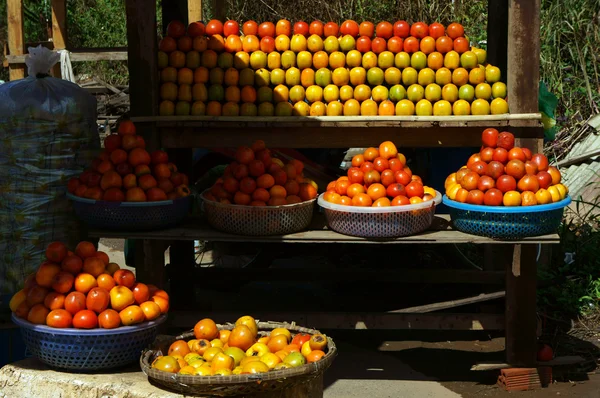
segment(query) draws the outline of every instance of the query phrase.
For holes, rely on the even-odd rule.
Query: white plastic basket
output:
[[[362,207],[338,205],[325,201],[322,193],[318,198],[318,204],[323,208],[329,228],[339,233],[347,235],[368,238],[395,238],[417,234],[429,228],[432,224],[436,206],[442,202],[442,194],[437,191],[434,199],[416,204],[400,206],[382,207]]]

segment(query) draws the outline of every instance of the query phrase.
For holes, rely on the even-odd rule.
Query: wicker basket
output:
[[[148,376],[149,380],[168,389],[186,394],[201,394],[209,396],[242,396],[264,392],[286,389],[311,381],[321,375],[332,363],[338,352],[332,339],[328,336],[327,352],[325,356],[317,362],[304,365],[296,368],[272,371],[266,373],[222,376],[198,376],[173,374],[151,368],[151,364],[156,357],[168,351],[168,347],[176,340],[189,340],[195,337],[192,330],[165,342],[154,350],[148,350],[143,353],[140,359],[140,365],[143,372]],[[320,333],[318,330],[297,326],[293,323],[263,322],[257,321],[260,336],[268,335],[273,328],[287,328],[294,335],[300,333],[307,333],[311,334]],[[234,324],[229,323],[224,325],[217,325],[220,330],[230,330],[234,328]]]
[[[216,229],[227,233],[250,236],[259,236],[282,235],[298,232],[307,228],[312,220],[315,199],[299,203],[279,206],[268,206],[262,207],[225,204],[206,199],[202,193],[201,197],[204,203],[204,208],[209,224]]]

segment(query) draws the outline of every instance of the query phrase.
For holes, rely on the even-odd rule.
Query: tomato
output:
[[[304,333],[300,333],[296,335],[295,335],[290,344],[294,344],[298,346],[298,347],[302,347],[302,345],[306,342],[310,340],[311,336],[312,335]]]
[[[376,30],[376,36],[387,40],[393,36],[393,25],[390,23],[386,21],[382,21],[377,25]]]
[[[392,184],[395,183],[395,179],[394,172],[389,169],[385,169],[381,174],[381,183],[386,187],[387,187]]]
[[[429,25],[429,35],[435,39],[436,39],[440,37],[445,36],[445,29],[444,25],[441,24],[436,22]]]
[[[461,184],[464,177],[464,176],[470,172],[471,172],[471,170],[467,168],[461,168],[456,174],[456,183],[457,183]]]
[[[354,183],[349,186],[347,190],[347,195],[350,199],[357,195],[365,192],[365,188],[363,187],[362,182],[360,183]]]
[[[357,37],[359,33],[359,24],[352,20],[346,20],[341,24],[340,29],[340,33],[343,35],[350,35],[354,37]]]
[[[544,171],[548,170],[549,164],[548,160],[546,156],[542,154],[536,154],[532,156],[531,161],[537,164],[539,172],[540,171]]]
[[[372,43],[371,38],[370,38],[366,36],[362,36],[357,39],[356,44],[356,49],[362,53],[365,53],[371,51]]]
[[[497,188],[503,193],[516,189],[517,185],[515,178],[509,175],[502,175],[497,179],[496,184]]]
[[[402,170],[404,166],[400,159],[396,158],[392,158],[388,160],[389,164],[389,169],[394,172]]]
[[[532,159],[532,153],[530,149],[526,148],[522,148],[523,153],[524,152],[527,161]]]
[[[399,206],[412,204],[411,203],[409,199],[409,198],[403,195],[399,195],[394,198],[391,203],[393,207],[394,206]]]
[[[239,35],[240,31],[238,22],[237,22],[233,20],[229,20],[227,21],[226,21],[223,27],[223,32],[224,36],[235,35]]]
[[[387,159],[383,157],[379,156],[381,157],[378,157],[373,160],[374,168],[374,169],[380,173],[389,168],[389,163]]]
[[[467,167],[470,167],[472,163],[478,162],[482,160],[481,155],[480,153],[474,153],[476,154],[471,155],[468,160],[467,163]]]
[[[345,195],[347,194],[347,190],[351,183],[349,180],[337,180],[335,188],[335,192],[339,194],[341,197],[341,195]]]
[[[257,33],[260,38],[268,36],[273,37],[275,36],[275,25],[271,22],[262,22],[258,27]]]
[[[168,354],[169,356],[180,355],[183,357],[191,352],[190,348],[185,340],[177,340],[171,344],[168,350]]]
[[[538,350],[537,355],[537,360],[543,362],[552,360],[554,356],[552,348],[549,345],[545,344]]]
[[[495,188],[493,188],[484,193],[484,204],[490,206],[498,206],[502,204],[503,200],[503,195],[501,191]]]
[[[464,36],[464,29],[462,25],[458,23],[452,23],[447,27],[447,32],[448,36],[454,39]]]
[[[323,32],[325,37],[333,36],[337,37],[339,32],[339,27],[337,23],[333,22],[329,22],[324,25]]]
[[[507,150],[511,150],[514,146],[515,138],[513,134],[508,132],[503,132],[498,135],[497,146],[503,148]]]
[[[73,327],[77,328],[86,329],[90,329],[98,327],[98,318],[94,312],[90,310],[82,310],[78,312],[73,316]]]
[[[60,309],[64,309],[65,295],[55,292],[51,292],[45,297],[44,302],[44,306],[50,309],[51,310]]]
[[[483,205],[484,201],[484,193],[478,189],[474,189],[476,190],[469,191],[469,193],[466,200],[466,203],[476,205]]]
[[[478,184],[480,177],[481,176],[477,173],[472,171],[468,173],[461,179],[461,186],[468,191],[472,190],[477,189]]]
[[[364,181],[364,173],[360,169],[356,167],[352,167],[352,168],[348,170],[348,177],[349,181],[351,184],[358,183],[363,183]]]
[[[477,185],[477,189],[483,192],[485,192],[495,187],[495,180],[488,176],[481,176],[479,180]]]
[[[322,37],[324,32],[324,26],[322,22],[318,21],[312,21],[309,27],[309,34],[313,35],[314,34],[318,36]]]
[[[197,339],[206,339],[210,341],[217,337],[219,332],[215,323],[212,319],[206,318],[196,323],[194,327],[194,334]]]
[[[323,198],[325,201],[336,204],[340,204],[341,200],[341,195],[334,191],[329,191],[325,193],[324,192]]]
[[[399,183],[394,183],[390,185],[387,188],[386,192],[388,197],[394,198],[401,195],[406,197],[406,190],[404,185]]]
[[[484,147],[480,152],[480,154],[481,160],[487,163],[491,162],[493,160],[494,148],[488,147]]]
[[[247,36],[251,35],[256,36],[258,32],[258,25],[255,21],[251,20],[249,20],[244,23],[242,27],[242,31],[245,36]]]
[[[375,54],[379,54],[386,50],[387,48],[387,42],[382,38],[378,37],[374,39],[373,38],[371,45],[371,49]]]
[[[394,175],[396,182],[397,182],[404,185],[405,186],[409,184],[412,180],[411,179],[412,176],[404,170],[400,170],[396,172],[395,171]]]
[[[521,193],[521,202],[522,206],[530,206],[537,205],[537,199],[535,193],[530,191],[526,191]]]
[[[522,192],[526,191],[537,192],[540,188],[538,180],[536,176],[532,175],[525,175],[525,176],[521,178],[517,184],[517,188]]]
[[[211,36],[214,35],[222,35],[223,33],[223,25],[221,21],[214,19],[210,20],[205,29],[207,35]]]
[[[532,161],[531,162],[530,160],[525,162],[525,166],[526,174],[531,175],[537,175],[538,173],[538,165]]]
[[[485,174],[490,177],[496,180],[501,176],[504,174],[504,165],[501,163],[497,161],[491,161],[488,165]]]
[[[73,286],[75,277],[70,273],[66,271],[60,271],[53,277],[52,284],[52,288],[57,292],[65,294],[70,291]]]
[[[375,201],[386,196],[386,189],[382,184],[378,183],[373,183],[375,184],[370,185],[367,190],[367,195],[369,195],[373,201]]]
[[[519,192],[515,191],[509,191],[504,194],[503,198],[503,202],[504,206],[520,206],[522,202],[521,194]]]
[[[364,193],[359,193],[352,198],[352,204],[353,206],[364,207],[369,207],[372,205],[373,201],[371,197],[368,194]]]
[[[365,36],[369,38],[372,38],[374,34],[375,28],[374,24],[372,22],[368,21],[363,21],[359,26],[359,35],[361,36]]]
[[[475,172],[481,176],[486,174],[487,169],[488,165],[486,162],[482,161],[479,161],[472,163],[469,167],[470,170]]]
[[[405,187],[406,193],[408,198],[417,197],[418,197],[422,198],[424,194],[424,189],[423,184],[417,181],[413,181],[406,185]]]
[[[310,353],[306,358],[307,363],[313,363],[318,361],[324,357],[325,355],[325,353],[323,351],[319,350],[314,350],[310,352]]]
[[[499,133],[497,129],[493,128],[487,128],[489,129],[485,129],[482,133],[482,143],[487,147],[496,148]]]
[[[110,296],[108,291],[103,288],[97,287],[90,290],[87,295],[86,302],[86,308],[89,310],[95,311],[96,313],[100,313],[107,309],[109,305],[110,301]]]
[[[376,158],[380,156],[378,148],[370,147],[371,148],[367,148],[364,152],[364,157],[365,161],[371,162]]]
[[[364,178],[364,182],[367,186],[372,184],[375,183],[379,183],[381,180],[381,176],[379,172],[375,170],[372,170],[365,173]]]
[[[467,199],[469,191],[463,188],[459,188],[455,196],[454,200],[461,203],[465,203]]]
[[[410,28],[410,35],[418,39],[421,39],[429,35],[429,29],[428,25],[423,22],[419,22],[412,24]]]
[[[121,321],[118,312],[112,309],[106,309],[98,315],[98,319],[99,327],[106,329],[111,329],[119,327],[121,325]]]
[[[119,269],[114,273],[113,277],[117,285],[126,287],[130,289],[134,286],[136,281],[135,276],[132,271],[124,269]]]
[[[551,175],[552,179],[552,185],[555,185],[560,183],[562,177],[560,171],[554,166],[549,166],[547,172]]]
[[[72,317],[71,313],[66,310],[62,309],[57,309],[50,311],[46,318],[46,324],[51,327],[58,328],[68,328],[72,326],[73,317]]]
[[[395,36],[394,36],[389,39],[388,38],[387,46],[388,50],[395,54],[399,53],[399,52],[403,51],[404,42],[402,38]]]
[[[278,21],[277,22],[275,26],[275,37],[280,35],[289,36],[291,35],[291,22],[287,20],[283,19],[282,19]]]
[[[514,147],[508,151],[508,159],[511,160],[516,159],[520,160],[523,162],[527,161],[524,153],[521,148],[517,147]]]
[[[130,305],[124,309],[119,312],[119,316],[123,325],[128,326],[143,322],[145,318],[144,314],[140,307],[136,305]]]
[[[355,167],[359,167],[365,162],[365,158],[363,154],[358,154],[352,157],[352,166]]]
[[[404,39],[408,37],[410,33],[410,24],[403,20],[399,20],[394,23],[393,28],[393,35]]]
[[[536,175],[540,188],[546,189],[552,184],[553,180],[551,174],[545,171],[541,171]]]
[[[294,24],[293,30],[293,34],[299,34],[304,36],[308,36],[309,32],[309,26],[306,22],[302,21],[299,21]]]
[[[404,40],[403,48],[405,52],[409,53],[414,53],[418,51],[420,47],[419,43],[419,39],[416,38],[412,36],[410,36]]]
[[[525,165],[522,161],[515,159],[514,160],[510,160],[507,164],[505,168],[505,173],[512,176],[517,180],[519,180],[526,174]]]
[[[86,309],[86,297],[83,293],[79,292],[71,292],[66,296],[64,304],[65,310],[74,315],[80,311]]]

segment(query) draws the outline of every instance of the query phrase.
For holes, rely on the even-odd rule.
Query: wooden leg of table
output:
[[[531,244],[516,244],[514,247],[512,264],[507,268],[506,285],[506,349],[507,363],[517,366],[534,366],[536,361],[536,330],[537,326],[536,307],[536,267],[537,245]]]
[[[135,247],[135,255],[136,279],[140,280],[147,284],[153,284],[162,289],[166,284],[165,264],[164,259],[165,244],[163,241],[151,240],[137,240]]]

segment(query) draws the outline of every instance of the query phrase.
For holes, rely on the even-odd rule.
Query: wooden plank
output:
[[[186,274],[187,279],[191,274],[195,280],[221,280],[225,278],[230,280],[283,281],[295,280],[301,281],[334,280],[341,282],[360,280],[396,280],[402,284],[424,283],[431,284],[448,284],[453,283],[503,285],[505,280],[505,271],[486,272],[482,271],[455,269],[424,269],[402,268],[392,270],[382,269],[344,268],[321,270],[317,273],[303,272],[299,273],[297,269],[289,269],[269,268],[261,269],[253,267],[237,269],[233,272],[229,268],[204,267],[195,269],[190,273]],[[171,264],[176,264],[179,271],[179,264],[171,260]]]
[[[66,19],[66,0],[51,0],[52,39],[53,45],[55,50],[61,50],[67,48],[66,44],[67,40]],[[53,76],[58,78],[62,77],[60,63],[56,63],[53,68]]]
[[[401,309],[388,312],[392,313],[427,313],[461,306],[471,304],[502,298],[505,296],[505,291],[483,294],[476,296],[462,299],[446,301],[425,305]]]
[[[572,165],[579,164],[591,159],[593,157],[595,157],[600,156],[600,149],[596,149],[578,156],[571,158],[564,159],[556,164],[557,167],[567,167]]]
[[[537,349],[536,343],[537,339],[536,332],[537,327],[536,306],[536,267],[537,245],[529,244],[518,244],[514,246],[513,262],[507,270],[506,276],[506,359],[508,363],[521,366],[535,366]]]
[[[502,72],[501,81],[506,83],[507,79],[506,70],[507,72],[507,55],[508,33],[508,0],[488,0],[488,13],[487,36],[487,61],[491,64],[499,67]]]
[[[497,240],[485,237],[467,234],[451,229],[448,215],[436,215],[432,227],[428,230],[419,234],[395,239],[368,239],[344,235],[326,229],[323,216],[315,216],[309,230],[281,236],[252,236],[236,235],[218,231],[210,227],[205,221],[195,218],[189,218],[179,226],[162,230],[148,231],[130,231],[96,230],[89,231],[95,237],[167,240],[199,240],[229,242],[259,242],[282,243],[346,243],[369,244],[391,244],[440,243],[444,244],[457,243],[485,243],[496,244],[533,243],[556,244],[560,242],[560,237],[556,234],[525,238],[515,241]]]
[[[526,113],[538,111],[538,104],[540,57],[540,0],[509,0],[508,21],[508,44],[507,55],[508,59],[507,72],[508,100],[511,113]]]
[[[399,314],[364,312],[341,313],[329,312],[287,312],[253,312],[253,316],[258,320],[265,321],[289,322],[294,321],[297,325],[318,329],[368,329],[381,330],[385,329],[430,330],[504,330],[504,316],[496,314],[453,314],[449,313],[437,314]],[[226,323],[241,316],[246,315],[243,311],[235,312],[213,312],[207,313],[199,311],[179,311],[175,310],[169,312],[169,326],[188,329],[200,319],[208,315],[217,323]]]
[[[21,55],[25,53],[24,42],[23,7],[22,0],[7,0],[8,47],[10,55]],[[24,78],[25,76],[25,66],[23,63],[15,64],[9,64],[9,76],[11,81]]]
[[[584,357],[578,356],[560,356],[562,357],[557,357],[549,361],[537,362],[537,366],[559,366],[572,365],[580,363],[585,361]],[[513,365],[506,363],[491,361],[484,361],[476,364],[472,366],[470,370],[477,371],[485,371],[511,368],[515,367]]]
[[[190,23],[203,20],[202,19],[202,0],[188,0],[187,3],[188,3],[187,8],[188,6],[188,23]]]
[[[128,61],[128,55],[127,50],[122,50],[118,51],[98,51],[76,52],[70,52],[71,62],[84,62],[107,61]],[[7,60],[9,64],[13,64],[24,63],[26,55],[8,55]]]

